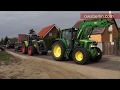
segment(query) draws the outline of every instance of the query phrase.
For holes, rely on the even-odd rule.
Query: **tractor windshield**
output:
[[[62,33],[62,38],[63,38],[67,41],[68,45],[70,44],[71,36],[71,31],[70,33],[69,29],[65,29],[67,30],[63,30]]]

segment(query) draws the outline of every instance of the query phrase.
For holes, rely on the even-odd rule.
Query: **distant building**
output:
[[[18,42],[22,42],[22,41],[27,39],[27,35],[25,34],[18,34]]]
[[[59,29],[54,23],[53,25],[52,25],[45,27],[41,30],[40,31],[38,34],[39,37],[42,38],[50,38],[57,37]]]

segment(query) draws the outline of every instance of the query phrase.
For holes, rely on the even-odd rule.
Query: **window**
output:
[[[49,33],[49,36],[52,36],[52,33]]]

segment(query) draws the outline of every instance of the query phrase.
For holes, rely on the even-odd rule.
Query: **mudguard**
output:
[[[28,47],[28,41],[23,41],[24,44],[25,42],[25,46]]]

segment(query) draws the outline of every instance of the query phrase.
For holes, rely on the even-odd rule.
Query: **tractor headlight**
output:
[[[91,45],[91,47],[97,47],[97,45]]]

